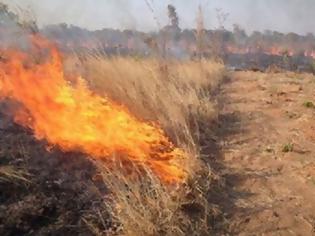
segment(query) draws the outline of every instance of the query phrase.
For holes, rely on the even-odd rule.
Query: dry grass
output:
[[[216,112],[215,104],[209,101],[209,95],[210,87],[215,87],[218,82],[222,77],[223,65],[206,61],[197,62],[193,61],[182,62],[176,61],[161,62],[153,59],[147,59],[139,60],[131,58],[115,58],[111,59],[89,58],[83,65],[79,64],[79,68],[86,68],[83,73],[93,89],[101,95],[108,96],[113,100],[127,106],[138,118],[153,121],[157,121],[175,141],[181,141],[189,135],[194,127],[194,118],[210,117],[215,116]],[[187,144],[191,141],[190,145],[193,145],[192,140],[184,140]]]
[[[99,165],[101,168],[102,177],[113,194],[106,200],[111,204],[107,204],[113,214],[116,224],[117,225],[122,224],[119,233],[126,235],[181,235],[181,228],[178,224],[178,210],[180,207],[180,201],[177,199],[180,194],[166,187],[147,169],[145,173],[141,172],[142,178],[136,181],[126,177],[127,175],[123,168],[117,167],[115,171],[107,169],[104,165]],[[138,167],[134,166],[135,170]]]
[[[29,177],[30,178],[29,174],[25,171],[20,169],[17,169],[12,166],[8,166],[10,165],[6,166],[0,166],[0,182],[11,182],[16,184],[17,183],[23,182],[26,183],[30,183]]]
[[[0,184],[3,183],[10,183],[16,185],[23,184],[27,184],[31,183],[31,175],[26,169],[22,167],[18,167],[5,162],[6,157],[13,158],[16,156],[23,157],[21,158],[26,158],[28,155],[27,151],[24,146],[20,142],[20,140],[15,140],[18,138],[15,136],[9,136],[9,135],[5,138],[7,138],[7,142],[3,143],[1,139],[0,142],[0,156],[1,160],[0,165]],[[5,121],[4,117],[1,121]],[[5,135],[2,134],[4,138]],[[15,148],[11,148],[11,146],[13,147]]]
[[[139,172],[139,179],[129,179],[127,171],[118,163],[116,167],[109,169],[101,163],[96,164],[100,170],[101,175],[105,184],[110,190],[111,193],[104,199],[104,203],[111,214],[112,227],[106,233],[112,235],[137,235],[141,236],[152,235],[167,235],[171,236],[190,235],[209,235],[205,232],[210,232],[209,225],[209,217],[211,213],[211,209],[209,208],[206,196],[206,191],[210,186],[212,181],[209,169],[207,173],[210,176],[197,176],[198,173],[184,184],[173,186],[166,186],[146,167],[141,168],[133,166],[134,170]],[[199,184],[200,179],[204,180]]]
[[[153,59],[115,58],[108,59],[92,57],[85,61],[80,63],[72,58],[67,61],[67,69],[72,75],[74,71],[80,71],[88,81],[92,89],[98,93],[124,105],[141,120],[158,122],[174,143],[184,149],[189,156],[189,163],[190,177],[187,183],[176,186],[166,186],[145,167],[133,167],[140,170],[141,174],[138,180],[128,178],[124,168],[118,161],[116,168],[107,169],[104,165],[99,164],[103,179],[112,194],[105,200],[114,220],[121,226],[112,230],[124,235],[185,235],[192,233],[209,232],[207,218],[209,211],[205,193],[210,184],[209,171],[206,167],[201,165],[199,158],[199,142],[200,132],[199,123],[208,122],[217,116],[216,106],[214,102],[210,100],[210,92],[223,77],[223,65],[208,61],[161,61]],[[202,176],[203,180],[201,184],[197,180]],[[184,211],[184,206],[188,208],[188,212]],[[97,228],[91,230],[97,233]]]

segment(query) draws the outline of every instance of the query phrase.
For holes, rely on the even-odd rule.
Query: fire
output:
[[[116,154],[135,163],[148,166],[151,170],[165,182],[175,182],[182,181],[186,176],[186,172],[181,163],[186,157],[183,151],[175,147],[158,125],[140,121],[136,118],[124,107],[113,102],[109,99],[97,95],[90,91],[82,78],[78,78],[76,85],[71,85],[63,71],[62,59],[58,51],[47,42],[36,39],[34,43],[36,47],[45,48],[49,47],[50,57],[39,64],[34,63],[28,54],[17,51],[5,51],[6,59],[0,63],[0,97],[7,97],[18,102],[24,108],[15,113],[15,121],[21,125],[32,129],[36,138],[40,140],[47,140],[50,145],[56,145],[64,151],[80,151],[98,159],[109,160]]]
[[[274,46],[266,48],[258,47],[239,47],[228,45],[225,48],[226,52],[234,54],[239,54],[243,55],[253,53],[259,53],[268,55],[273,56],[282,56],[286,55],[291,56],[295,56],[296,54],[294,51],[283,48],[279,48]],[[315,58],[315,53],[306,51],[304,54],[306,56]]]

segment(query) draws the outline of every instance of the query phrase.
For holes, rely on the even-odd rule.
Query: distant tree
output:
[[[195,38],[196,31],[192,29],[184,29],[181,34],[182,39],[186,40],[184,41],[192,42],[196,39]]]
[[[233,37],[235,42],[240,45],[244,45],[246,43],[247,39],[247,35],[244,29],[241,28],[238,24],[234,24],[233,27],[233,31],[234,37]]]
[[[285,37],[285,40],[290,43],[292,43],[298,41],[300,37],[298,34],[292,32],[288,33]]]
[[[264,34],[263,32],[264,36],[269,37],[273,36],[272,35],[272,31],[270,30],[264,30]]]
[[[315,37],[313,33],[307,33],[305,37],[306,40],[311,41],[315,41]]]
[[[216,16],[218,24],[218,28],[211,33],[211,45],[210,45],[212,57],[216,60],[222,61],[225,57],[225,52],[224,47],[225,49],[225,43],[229,37],[229,34],[226,33],[228,32],[225,28],[225,24],[228,18],[229,14],[224,12],[222,9],[216,9]]]
[[[198,10],[197,23],[196,32],[196,36],[197,54],[198,58],[200,59],[204,56],[205,52],[206,42],[204,24],[204,20],[203,13],[201,5],[199,5]]]
[[[224,28],[225,30],[225,26],[224,26],[229,16],[229,13],[224,12],[221,8],[214,9],[216,10],[216,17],[219,25],[219,29],[223,30]]]
[[[166,49],[166,44],[172,42],[178,41],[180,38],[181,30],[179,26],[179,19],[176,10],[176,8],[172,5],[171,4],[167,6],[168,15],[169,19],[169,24],[162,28],[160,32],[164,46],[161,48],[165,48],[163,50],[164,52]]]
[[[175,28],[179,28],[179,19],[177,14],[176,9],[173,5],[169,4],[167,7],[168,11],[168,16],[170,21],[170,25],[174,27]]]
[[[263,39],[263,34],[261,32],[257,31],[253,31],[249,38],[249,44],[254,47],[260,47],[262,45]]]

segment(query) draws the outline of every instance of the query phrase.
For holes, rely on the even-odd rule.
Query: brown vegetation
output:
[[[188,163],[181,163],[189,167],[189,178],[184,184],[169,186],[163,183],[145,166],[140,167],[135,165],[130,167],[138,171],[141,178],[137,179],[129,179],[127,170],[117,158],[117,165],[109,167],[97,161],[87,164],[91,167],[87,170],[84,166],[84,157],[75,160],[76,154],[59,154],[58,150],[46,154],[41,143],[37,142],[30,144],[31,136],[24,136],[23,146],[26,151],[20,158],[22,163],[21,167],[16,166],[15,153],[6,152],[9,158],[2,163],[6,166],[1,168],[0,176],[7,181],[3,182],[4,196],[3,208],[7,213],[16,209],[16,213],[6,220],[1,214],[2,224],[1,229],[4,234],[15,232],[27,233],[33,230],[38,233],[61,232],[70,234],[76,232],[88,232],[92,234],[102,235],[106,233],[130,235],[186,235],[192,232],[207,233],[211,231],[211,220],[212,210],[206,195],[212,180],[212,175],[206,163],[202,166],[200,156],[200,140],[209,130],[201,130],[200,126],[209,128],[208,121],[216,119],[217,109],[214,101],[210,100],[212,91],[216,88],[224,73],[224,67],[220,64],[207,61],[191,62],[165,61],[161,64],[161,60],[140,60],[132,58],[115,58],[109,59],[92,57],[83,63],[71,56],[65,64],[66,72],[72,75],[79,72],[86,78],[90,86],[96,93],[107,96],[125,106],[141,120],[152,121],[157,121],[175,143],[189,155]],[[80,213],[80,209],[64,207],[68,196],[77,192],[84,195],[77,200],[78,207],[87,204],[84,208],[85,212]],[[9,134],[14,142],[8,148],[16,148],[15,137],[24,133],[23,129],[14,131],[7,130],[11,127],[4,123],[3,136],[5,141]],[[75,183],[75,187],[67,190],[67,183],[61,175],[68,165],[66,158],[78,163],[70,168],[66,176]],[[27,211],[32,211],[29,197],[32,197],[37,198],[36,203],[40,208],[33,209],[31,221],[26,220]],[[15,185],[19,181],[25,182],[18,198],[11,197],[17,193],[15,189],[9,190],[11,183]],[[51,188],[47,191],[59,200],[49,198],[41,192],[45,190],[45,181],[55,187]],[[51,163],[55,157],[57,162],[52,165],[61,169],[49,178]],[[43,156],[39,157],[32,149],[39,147]],[[71,218],[65,216],[70,209],[71,214],[78,213],[77,217]],[[17,202],[11,206],[8,201],[13,202],[18,201],[25,204],[19,209]],[[24,196],[24,189],[31,189],[31,193],[28,197]],[[76,226],[69,230],[65,225],[70,222]],[[36,175],[38,168],[43,168],[40,176]],[[78,183],[91,186],[82,189]],[[39,219],[48,218],[42,226]],[[98,203],[92,207],[90,203],[94,201]],[[37,164],[38,158],[42,158],[41,163]],[[86,172],[86,178],[81,175]],[[104,187],[109,191],[103,192]],[[18,221],[24,222],[22,226]],[[36,229],[32,226],[36,223]]]
[[[164,186],[147,168],[138,181],[132,181],[126,177],[126,172],[119,164],[115,170],[99,165],[105,183],[113,193],[111,200],[117,208],[111,208],[114,218],[123,225],[121,231],[127,235],[186,235],[190,232],[207,232],[211,231],[208,219],[211,213],[206,195],[210,184],[211,178],[202,181],[202,186],[195,182],[210,171],[200,160],[200,132],[206,132],[200,130],[199,125],[216,119],[217,109],[214,101],[210,100],[211,88],[215,89],[223,76],[224,70],[223,65],[208,61],[192,62],[163,61],[163,68],[159,60],[141,60],[121,58],[106,59],[98,58],[91,58],[83,64],[85,76],[88,80],[90,85],[95,91],[123,104],[127,105],[130,110],[140,118],[150,121],[158,121],[175,143],[189,154],[189,163],[181,163],[189,166],[190,176],[187,184],[175,188]],[[198,214],[192,218],[191,213],[183,211],[183,207],[191,204],[198,204]]]

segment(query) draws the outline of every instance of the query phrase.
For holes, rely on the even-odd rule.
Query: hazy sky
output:
[[[303,34],[309,32],[315,33],[315,21],[313,18],[315,11],[315,0],[2,0],[1,2],[8,3],[10,6],[26,8],[33,12],[41,26],[47,24],[64,22],[84,27],[90,29],[99,29],[108,27],[119,28],[125,28],[149,31],[157,29],[157,23],[153,20],[155,15],[160,23],[163,25],[167,23],[167,13],[166,8],[167,4],[173,4],[177,9],[180,20],[180,24],[182,28],[188,27],[189,28],[195,27],[197,10],[199,3],[203,6],[206,28],[213,28],[218,26],[215,8],[221,8],[226,12],[230,14],[226,23],[228,29],[232,24],[237,23],[249,31],[270,29],[285,32],[291,31]],[[154,9],[154,15],[148,8],[146,1],[150,3]]]

